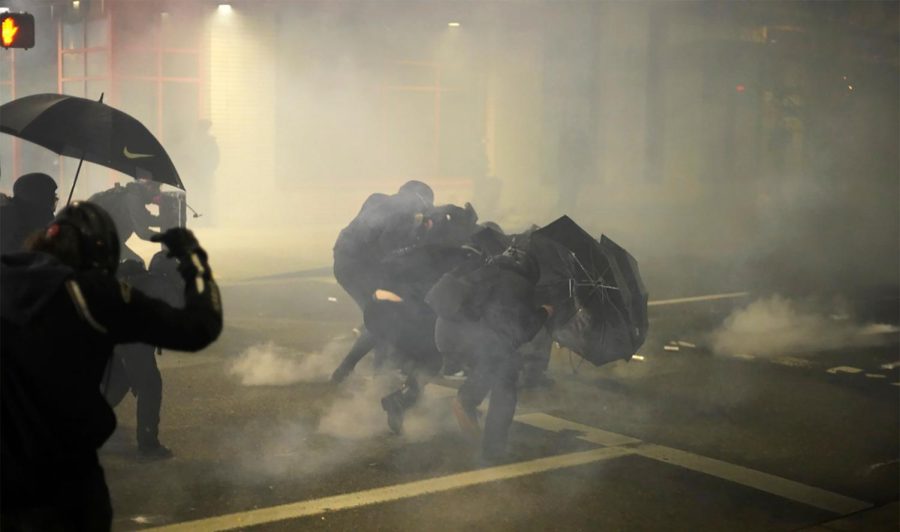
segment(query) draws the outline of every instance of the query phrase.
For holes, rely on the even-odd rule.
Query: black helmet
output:
[[[13,183],[13,194],[16,199],[29,202],[48,202],[54,200],[57,187],[56,182],[48,175],[44,173],[30,173],[21,176]]]
[[[429,206],[433,205],[434,198],[434,194],[430,186],[423,182],[415,180],[410,180],[402,185],[397,193],[404,194],[412,194],[417,196],[425,202]]]
[[[96,204],[88,202],[74,202],[62,210],[56,217],[53,224],[64,225],[74,228],[79,236],[79,250],[81,262],[78,268],[84,270],[97,269],[112,274],[117,270],[120,254],[120,245],[115,225],[109,214]]]

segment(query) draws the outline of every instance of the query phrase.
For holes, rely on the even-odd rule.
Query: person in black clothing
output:
[[[115,415],[100,392],[100,382],[116,343],[140,342],[186,351],[201,350],[217,338],[223,325],[220,295],[209,268],[206,255],[190,231],[176,227],[157,237],[179,261],[179,270],[185,281],[185,308],[176,309],[162,301],[147,296],[114,278],[119,259],[119,242],[114,223],[106,211],[88,202],[77,202],[64,209],[46,229],[27,244],[29,251],[0,257],[0,331],[3,337],[0,346],[0,458],[0,518],[3,530],[110,530],[112,513],[110,497],[96,451],[115,429]]]
[[[13,183],[13,197],[0,194],[0,254],[23,251],[26,238],[31,234],[45,227],[53,218],[58,198],[56,194],[57,184],[49,175],[42,173],[29,173],[20,177]]]
[[[159,228],[161,223],[159,216],[151,213],[146,207],[151,204],[159,203],[160,187],[159,183],[146,179],[139,179],[123,186],[117,183],[111,188],[93,195],[89,198],[90,202],[100,206],[111,216],[116,226],[122,256],[122,260],[133,260],[143,263],[143,259],[126,245],[128,240],[133,233],[143,240],[150,240],[160,233],[150,228],[155,227]]]
[[[534,337],[553,311],[552,306],[535,306],[535,286],[540,276],[538,263],[532,255],[521,249],[511,247],[501,254],[493,256],[482,264],[465,264],[441,280],[429,294],[427,299],[438,314],[435,330],[436,344],[442,353],[465,353],[473,368],[459,390],[453,405],[454,413],[463,431],[473,437],[481,437],[481,457],[487,462],[501,461],[505,455],[507,436],[517,404],[516,384],[521,363],[517,348]],[[477,408],[490,392],[491,399],[482,437],[478,424]]]
[[[136,436],[139,458],[146,460],[168,459],[173,456],[172,450],[161,444],[158,438],[162,397],[162,379],[155,356],[162,351],[152,345],[141,343],[118,344],[108,367],[102,388],[107,401],[115,408],[130,390],[136,397]],[[151,260],[149,270],[144,270],[143,265],[135,261],[123,261],[119,266],[118,277],[146,295],[158,298],[175,307],[183,306],[183,282],[177,270],[177,261],[166,256],[166,251],[159,251]]]
[[[366,327],[376,339],[394,347],[395,361],[407,378],[401,389],[382,398],[382,406],[388,416],[388,425],[394,433],[401,433],[405,412],[416,404],[425,384],[440,372],[443,359],[434,342],[435,314],[425,301],[426,294],[444,273],[467,260],[473,250],[462,247],[476,227],[477,215],[468,203],[465,208],[452,205],[439,206],[429,214],[427,231],[416,244],[393,252],[383,261],[382,269],[384,273],[373,298],[365,307],[364,318]]]
[[[433,207],[433,192],[428,185],[419,181],[410,181],[401,186],[396,194],[390,196],[378,193],[371,195],[365,202],[357,216],[339,235],[334,247],[334,276],[337,281],[358,305],[363,311],[372,299],[378,283],[385,276],[381,265],[386,257],[392,252],[412,245],[426,228],[425,214]],[[339,383],[349,375],[360,360],[376,346],[376,340],[363,325],[359,330],[360,334],[350,351],[332,375],[332,382]],[[387,346],[380,345],[377,351],[387,351]]]

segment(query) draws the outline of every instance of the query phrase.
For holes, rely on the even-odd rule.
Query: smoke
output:
[[[349,347],[350,343],[344,336],[330,340],[319,352],[307,353],[298,353],[271,342],[252,346],[242,352],[230,366],[228,371],[230,375],[237,376],[244,386],[283,386],[303,382],[320,382],[327,381]]]
[[[722,326],[710,335],[710,342],[714,351],[720,354],[743,354],[759,356],[772,356],[858,346],[875,345],[885,342],[885,335],[895,335],[900,329],[892,325],[870,323],[866,324],[855,323],[847,314],[840,312],[827,314],[821,309],[808,308],[803,304],[776,295],[755,301],[744,308],[735,310],[725,321]]]
[[[381,407],[380,398],[400,388],[401,381],[398,374],[369,379],[356,378],[347,383],[347,391],[329,406],[319,420],[318,433],[342,439],[363,440],[378,436],[387,430],[386,414]],[[449,403],[446,399],[446,388],[426,385],[424,392],[417,404],[407,412],[404,418],[403,433],[405,439],[411,441],[424,441],[440,433],[455,429]]]
[[[319,420],[317,432],[337,438],[356,440],[361,440],[370,438],[384,432],[387,428],[385,414],[380,405],[380,398],[390,393],[392,386],[390,380],[353,378],[345,384],[345,393],[339,397],[328,407]]]
[[[371,377],[366,374],[370,366],[362,364],[337,388],[327,388],[310,410],[301,415],[291,414],[275,422],[259,420],[240,430],[242,434],[253,433],[255,437],[251,443],[240,437],[220,439],[223,447],[218,454],[235,456],[236,470],[226,473],[242,483],[268,482],[274,479],[336,470],[345,465],[358,464],[361,456],[383,452],[385,438],[398,445],[429,440],[439,434],[456,429],[447,397],[454,391],[441,386],[427,385],[418,403],[405,414],[403,437],[395,438],[390,434],[385,413],[381,406],[381,398],[401,387],[404,377],[398,372],[388,372]],[[272,342],[251,346],[240,354],[228,368],[228,373],[238,378],[243,386],[286,386],[299,383],[325,383],[352,343],[349,337],[337,337],[328,342],[321,350],[310,353],[297,352]]]

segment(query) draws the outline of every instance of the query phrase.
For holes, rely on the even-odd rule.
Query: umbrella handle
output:
[[[79,162],[73,182],[66,204],[66,206],[69,206],[80,172],[84,160],[83,156],[79,161]],[[101,95],[98,102],[102,103],[104,98],[105,92],[101,92]]]
[[[70,192],[65,206],[69,206],[77,181],[84,159],[82,157],[79,162]]]

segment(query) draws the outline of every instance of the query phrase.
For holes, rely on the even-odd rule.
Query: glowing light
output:
[[[79,9],[80,5],[80,1],[78,0],[73,0],[72,5],[73,8],[75,9]]]
[[[0,14],[4,13],[8,13],[10,10],[10,8],[8,7],[0,7]]]
[[[745,85],[741,84],[739,84],[736,86],[736,90],[738,93],[742,93],[745,92],[746,88]]]
[[[449,22],[448,25],[450,27],[460,27],[460,23],[458,22]]]
[[[2,28],[0,28],[0,39],[1,37],[3,46],[8,47],[12,46],[15,41],[15,35],[19,32],[19,27],[15,25],[15,20],[12,18],[5,18],[2,23]]]
[[[221,14],[228,14],[232,12],[232,6],[229,4],[219,4],[217,8],[218,12]]]
[[[851,91],[855,90],[854,89],[854,87],[852,85],[848,85],[848,89]]]
[[[632,358],[635,360],[640,361],[644,361],[645,359],[645,357],[644,356],[635,354]]]

